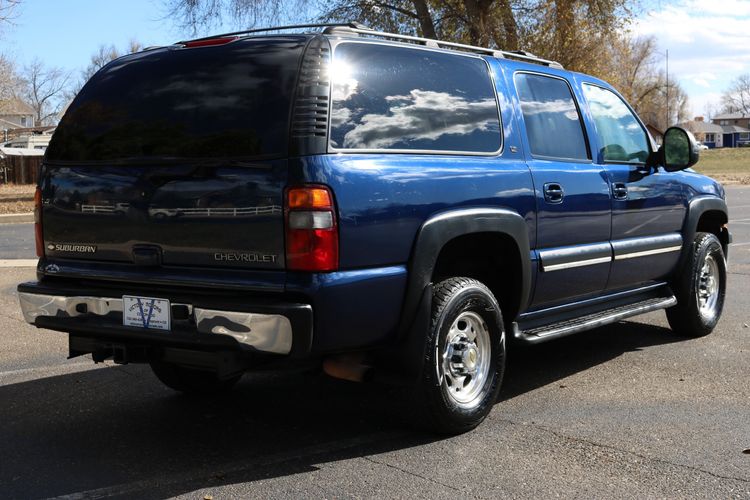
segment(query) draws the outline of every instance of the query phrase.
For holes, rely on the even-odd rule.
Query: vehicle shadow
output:
[[[293,475],[316,470],[321,464],[415,447],[443,438],[406,426],[391,389],[334,381],[317,373],[293,374],[257,374],[246,376],[229,396],[207,400],[197,400],[178,395],[161,386],[146,366],[115,366],[0,386],[0,482],[4,497],[40,498],[86,492],[82,497],[114,496],[146,498],[162,498],[214,487]],[[617,357],[623,353],[679,340],[665,329],[644,324],[626,322],[532,348],[512,348],[501,399],[510,399]]]

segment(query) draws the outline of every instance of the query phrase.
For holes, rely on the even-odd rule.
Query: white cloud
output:
[[[651,11],[636,23],[633,30],[635,35],[656,37],[661,51],[669,50],[669,73],[683,85],[689,96],[694,113],[703,115],[708,96],[717,103],[722,92],[738,74],[750,72],[750,0],[723,0],[719,1],[691,0],[681,0]]]
[[[451,134],[466,135],[476,131],[487,131],[497,120],[497,106],[494,99],[487,99],[476,101],[470,101],[462,97],[440,92],[412,89],[409,95],[389,96],[384,99],[389,103],[388,111],[383,114],[370,113],[365,115],[344,135],[343,148],[377,149],[390,147],[395,143],[424,140],[436,140],[442,136]]]

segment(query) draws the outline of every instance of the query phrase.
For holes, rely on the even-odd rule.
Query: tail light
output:
[[[286,260],[287,268],[291,270],[308,271],[332,271],[338,269],[338,231],[332,193],[327,187],[319,186],[306,186],[287,189],[286,204]]]
[[[183,48],[192,48],[212,46],[221,45],[237,40],[238,37],[234,36],[226,36],[224,37],[220,37],[204,39],[182,42]]]
[[[41,190],[38,186],[35,191],[34,200],[34,221],[35,237],[36,255],[40,258],[44,257],[43,227],[42,224],[42,194]]]

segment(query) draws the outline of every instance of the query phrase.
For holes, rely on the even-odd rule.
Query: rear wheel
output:
[[[217,377],[216,373],[209,371],[198,370],[161,361],[152,361],[150,364],[154,373],[159,380],[168,387],[174,390],[188,394],[205,395],[211,395],[223,393],[229,391],[241,378],[242,374],[233,376],[226,379],[221,379]]]
[[[700,337],[711,333],[720,318],[723,308],[726,284],[726,263],[720,242],[713,233],[698,233],[694,240],[691,255],[684,268],[684,273],[674,283],[679,303],[666,311],[668,321],[672,329],[678,334],[690,337]]]
[[[498,303],[489,289],[477,280],[466,278],[451,278],[436,284],[434,291],[432,324],[426,340],[424,372],[417,389],[417,398],[424,421],[430,428],[439,432],[453,434],[469,431],[481,423],[490,411],[498,395],[503,375],[505,360],[505,340],[502,316]]]

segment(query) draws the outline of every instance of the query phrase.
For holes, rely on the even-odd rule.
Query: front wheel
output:
[[[709,335],[718,322],[723,309],[726,285],[726,262],[720,242],[714,234],[701,232],[697,234],[694,240],[691,254],[684,268],[684,274],[678,278],[674,284],[677,294],[678,304],[666,311],[668,322],[675,333],[690,337],[698,337]]]
[[[474,279],[457,277],[444,280],[434,287],[432,323],[426,339],[424,372],[417,388],[417,401],[426,424],[437,432],[451,434],[466,432],[480,424],[491,410],[500,389],[505,365],[505,335],[500,307],[490,290],[480,282]]]

